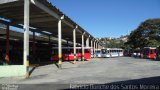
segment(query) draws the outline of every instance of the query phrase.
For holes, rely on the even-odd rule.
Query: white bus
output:
[[[108,48],[106,49],[102,49],[101,52],[102,52],[101,57],[114,57],[123,56],[123,49],[117,48]]]

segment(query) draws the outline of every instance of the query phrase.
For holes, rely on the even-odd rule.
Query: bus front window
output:
[[[150,54],[154,54],[155,52],[155,50],[150,50]]]
[[[101,52],[99,51],[95,52],[98,54]]]
[[[89,49],[85,49],[85,53],[90,53],[90,50]]]
[[[102,54],[106,54],[106,50],[104,49],[102,49]]]

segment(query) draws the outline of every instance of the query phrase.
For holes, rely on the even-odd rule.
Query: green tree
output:
[[[151,19],[147,20],[140,24],[140,26],[136,29],[130,33],[128,40],[129,41],[125,44],[128,45],[133,48],[137,48],[150,47],[155,47],[159,46],[160,42],[160,19]]]
[[[109,43],[106,43],[106,48],[124,48],[124,41],[120,40],[112,39],[107,42]]]

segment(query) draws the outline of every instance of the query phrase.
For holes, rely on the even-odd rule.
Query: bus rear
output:
[[[92,49],[89,47],[85,47],[84,50],[84,59],[87,60],[91,59],[91,57]],[[82,49],[81,48],[81,50],[82,50]]]
[[[146,58],[151,59],[155,59],[156,57],[156,48],[146,47],[143,49],[143,57]]]

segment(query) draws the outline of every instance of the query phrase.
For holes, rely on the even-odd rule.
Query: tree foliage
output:
[[[126,47],[125,44],[127,41],[128,35],[126,35],[116,38],[106,37],[99,39],[103,44],[104,47],[107,48],[125,48]]]
[[[160,45],[160,19],[151,19],[147,20],[140,24],[138,28],[131,32],[128,38],[128,42],[126,44],[133,48],[137,48],[150,47],[156,47]]]
[[[124,46],[124,42],[123,41],[111,40],[110,41],[110,42],[106,44],[106,48],[122,48]]]

